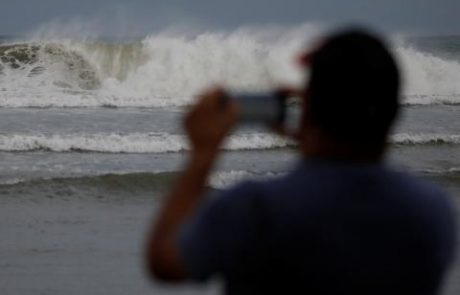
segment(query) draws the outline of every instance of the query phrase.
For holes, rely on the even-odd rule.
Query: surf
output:
[[[28,152],[39,151],[62,152],[99,153],[132,153],[147,154],[176,153],[191,150],[188,141],[184,135],[161,132],[153,132],[151,133],[130,133],[126,134],[116,133],[79,134],[0,134],[0,151],[7,152]],[[222,149],[230,151],[261,150],[291,148],[297,146],[293,141],[268,133],[232,134],[224,143]],[[460,145],[460,135],[454,134],[417,134],[399,133],[391,136],[390,143],[401,146],[446,145]]]
[[[59,177],[18,178],[14,179],[0,180],[0,189],[12,189],[16,188],[21,189],[40,186],[45,187],[71,187],[79,186],[101,188],[113,191],[134,193],[132,192],[145,191],[150,192],[168,188],[169,184],[180,175],[180,172],[174,171],[160,171],[156,172],[137,172],[115,173],[107,173],[87,175]],[[284,175],[286,173],[258,172],[243,170],[230,170],[228,171],[216,171],[211,174],[207,183],[207,186],[214,189],[223,189],[231,186],[241,181],[259,181],[271,179]]]
[[[227,32],[209,31],[192,35],[162,32],[145,37],[141,40],[126,42],[110,42],[99,40],[46,39],[17,42],[12,41],[0,45],[0,89],[2,93],[0,107],[165,107],[190,105],[194,100],[194,95],[208,85],[217,84],[244,90],[262,90],[284,83],[300,85],[308,74],[295,66],[294,59],[298,52],[312,45],[318,33],[304,25],[283,30],[261,29],[239,29]],[[417,49],[408,42],[394,41],[392,48],[400,63],[404,78],[403,103],[408,105],[431,104],[460,104],[460,59],[446,58]]]

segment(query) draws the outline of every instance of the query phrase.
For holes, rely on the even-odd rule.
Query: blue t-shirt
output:
[[[190,277],[201,281],[213,275],[221,275],[225,281],[227,294],[386,294],[437,294],[444,272],[453,258],[455,239],[455,223],[453,210],[445,194],[433,185],[380,165],[352,165],[343,163],[320,161],[305,161],[291,173],[278,179],[262,182],[245,182],[208,199],[183,227],[178,238],[179,249]]]

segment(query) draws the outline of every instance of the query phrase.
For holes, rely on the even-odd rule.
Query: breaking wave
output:
[[[449,167],[451,168],[439,169],[426,169],[421,171],[417,171],[420,173],[434,175],[459,175],[460,177],[460,167]]]
[[[223,189],[233,185],[241,181],[248,180],[254,180],[258,181],[263,180],[267,180],[284,175],[284,173],[277,173],[273,172],[259,173],[251,172],[243,170],[233,170],[229,171],[218,171],[213,173],[210,178],[208,182],[210,186],[216,189]]]
[[[138,42],[122,43],[95,41],[49,40],[20,43],[0,46],[0,106],[7,107],[91,107],[95,106],[134,107],[155,107],[188,105],[192,100],[195,93],[210,84],[217,83],[234,88],[253,90],[268,88],[283,82],[297,84],[303,80],[303,73],[294,65],[293,58],[305,45],[309,46],[318,34],[311,26],[305,25],[282,31],[240,29],[232,32],[206,32],[192,36],[162,33],[150,36]],[[405,79],[404,97],[407,104],[460,104],[460,61],[438,57],[403,44],[396,44],[393,49],[400,62]]]
[[[159,188],[166,187],[170,184],[172,180],[176,178],[180,172],[170,171],[163,172],[150,172],[128,173],[118,173],[102,174],[68,177],[35,178],[29,179],[11,179],[0,181],[0,187],[4,186],[13,187],[18,186],[22,188],[26,186],[38,186],[42,185],[47,186],[77,186],[75,185],[103,188],[110,190],[136,192],[140,190],[152,191]],[[254,172],[242,170],[232,170],[228,171],[216,171],[212,173],[208,180],[208,186],[215,189],[223,189],[245,180],[266,180],[283,175],[283,173],[265,172]]]
[[[0,135],[0,151],[22,152],[43,150],[57,152],[90,152],[113,153],[160,153],[177,152],[189,150],[189,145],[186,139],[183,135],[179,135],[164,133],[153,133],[119,134],[111,133],[113,134],[67,135],[26,135],[18,134]],[[248,134],[236,135],[229,137],[224,146],[224,149],[231,150],[240,150],[269,149],[286,147],[293,144],[288,141],[270,134],[256,133]]]
[[[392,137],[392,142],[396,144],[403,145],[426,145],[447,144],[451,144],[455,145],[460,144],[460,135],[438,134],[412,134],[400,133],[402,134],[397,134]]]
[[[73,89],[88,90],[100,88],[100,82],[95,69],[92,64],[76,51],[62,44],[57,43],[27,44],[6,45],[0,46],[0,87],[7,87],[4,91],[9,88],[19,88],[23,86],[29,86],[26,88],[38,88],[44,90],[45,87],[53,86],[57,88],[66,89]]]
[[[170,153],[190,150],[189,144],[185,136],[176,134],[162,133],[143,133],[121,134],[112,133],[108,134],[100,133],[102,134],[72,134],[64,135],[56,134],[52,135],[38,134],[33,135],[21,134],[8,134],[0,135],[0,151],[13,152],[47,151],[60,152],[87,152],[110,153]],[[230,136],[224,144],[223,149],[235,151],[242,150],[255,150],[272,149],[292,147],[295,145],[292,141],[267,133],[250,133],[248,134],[238,134]],[[460,144],[460,135],[436,134],[397,134],[391,137],[391,143],[399,145],[436,145],[445,144],[456,145]]]
[[[179,171],[166,171],[162,172],[138,172],[116,173],[60,177],[20,179],[8,179],[0,181],[0,188],[19,189],[22,191],[31,188],[35,195],[39,186],[46,187],[49,195],[49,189],[56,187],[83,187],[96,188],[99,193],[96,197],[101,198],[100,190],[106,190],[115,193],[129,192],[130,195],[145,192],[150,193],[157,190],[163,190],[169,187],[173,180],[177,178],[180,173]],[[243,181],[260,181],[269,180],[278,177],[282,177],[287,172],[261,172],[241,170],[231,170],[227,171],[216,171],[212,173],[208,180],[207,185],[211,188],[220,190],[224,189]],[[430,169],[412,172],[420,175],[435,178],[441,178],[450,181],[459,181],[460,171],[460,167],[454,167],[443,169]],[[67,190],[67,194],[81,194],[80,190]],[[62,192],[58,195],[62,196]]]

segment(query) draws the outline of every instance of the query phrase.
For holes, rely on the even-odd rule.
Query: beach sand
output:
[[[51,294],[112,294],[219,294],[220,285],[216,282],[202,286],[187,284],[178,288],[159,284],[147,278],[142,263],[143,243],[147,227],[160,205],[165,186],[155,188],[155,185],[143,187],[129,196],[122,184],[112,183],[112,187],[86,186],[73,183],[42,182],[38,185],[12,185],[7,192],[1,191],[0,208],[2,238],[0,242],[0,287],[2,295]],[[444,294],[460,294],[460,263],[456,263],[455,269],[446,285]],[[453,199],[460,213],[460,203],[458,198]],[[33,194],[30,190],[38,192]],[[448,182],[445,186],[449,188]]]
[[[159,198],[154,196],[154,192],[134,195],[130,198],[123,197],[112,190],[100,191],[100,197],[87,197],[83,190],[68,186],[57,189],[58,193],[49,194],[45,191],[32,196],[27,190],[35,188],[18,186],[7,194],[2,193],[0,200],[0,215],[2,219],[0,226],[2,237],[0,241],[0,289],[2,295],[48,294],[112,294],[214,294],[217,287],[208,285],[200,287],[189,285],[178,288],[169,288],[147,279],[142,262],[143,242],[147,226],[159,204]]]

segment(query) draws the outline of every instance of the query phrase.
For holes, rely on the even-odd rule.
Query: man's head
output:
[[[320,131],[335,143],[360,151],[379,152],[383,151],[388,132],[397,114],[400,83],[399,72],[394,59],[382,41],[373,35],[363,30],[354,29],[339,32],[330,36],[313,52],[308,57],[308,63],[311,73],[307,86],[307,92],[305,104],[305,119],[309,124]]]

